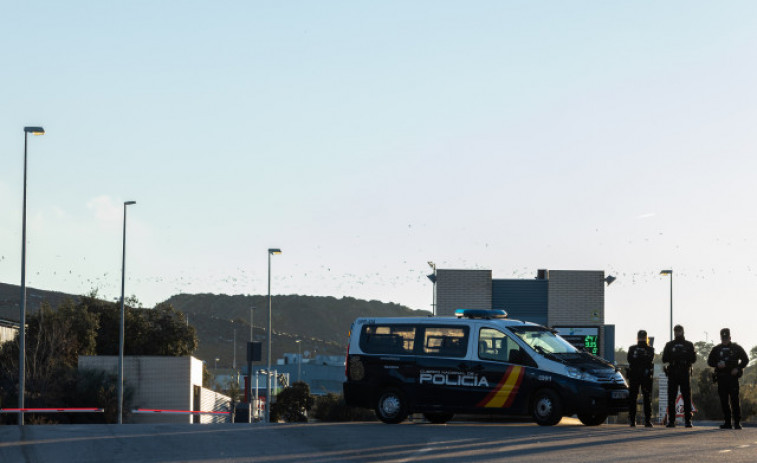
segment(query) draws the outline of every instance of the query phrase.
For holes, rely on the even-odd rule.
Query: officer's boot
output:
[[[652,428],[653,426],[653,425],[650,418],[647,416],[645,416],[644,426],[647,428]]]
[[[629,426],[632,427],[636,427],[636,420],[635,415],[633,415],[629,414]]]
[[[729,420],[724,423],[725,424],[720,425],[720,429],[732,429],[731,423],[730,420]],[[740,428],[740,425],[739,426]]]
[[[742,428],[739,421],[735,421],[734,424],[733,428],[737,430],[741,430]]]

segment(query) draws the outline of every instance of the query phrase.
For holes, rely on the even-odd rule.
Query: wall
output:
[[[124,360],[124,383],[134,389],[135,393],[132,403],[133,407],[138,408],[173,410],[196,410],[195,386],[202,387],[202,361],[193,357],[133,356],[126,356]],[[78,369],[101,369],[117,374],[118,356],[79,356]],[[133,414],[128,421],[134,423],[190,423],[194,421],[192,415],[142,414]]]
[[[508,279],[506,280],[492,280],[492,308],[506,310],[510,318],[521,320],[525,320],[544,325],[548,325],[548,280],[526,280]]]
[[[9,322],[9,324],[2,323],[4,324],[0,324],[0,344],[3,344],[5,342],[9,342],[15,340],[18,333],[18,326],[11,326]]]
[[[492,309],[492,285],[491,270],[450,270],[436,269],[436,287],[437,301],[436,316],[453,316],[456,309]]]
[[[548,277],[548,326],[588,327],[593,326],[601,327],[604,323],[604,300],[605,276],[603,271],[549,270]],[[599,352],[601,356],[605,351],[605,334],[600,330]]]

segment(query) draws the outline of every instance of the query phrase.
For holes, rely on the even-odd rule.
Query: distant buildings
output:
[[[456,309],[502,309],[508,312],[510,318],[533,322],[554,328],[569,341],[611,361],[614,359],[615,325],[605,325],[605,312],[604,295],[605,287],[614,281],[614,277],[606,277],[604,271],[554,270],[540,269],[534,279],[492,279],[492,270],[435,269],[436,316],[453,316]]]

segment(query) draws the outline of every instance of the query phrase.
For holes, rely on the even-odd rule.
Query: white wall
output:
[[[134,408],[190,411],[194,409],[194,386],[202,387],[202,362],[194,357],[126,356],[124,360],[124,383],[133,388],[135,392],[133,403]],[[79,356],[78,369],[98,369],[117,373],[118,356]],[[164,414],[133,414],[128,422],[137,423],[194,423],[192,415]],[[231,401],[228,397],[204,389],[212,394],[212,409],[217,410]],[[201,389],[201,401],[208,394]],[[199,422],[213,422],[202,419]],[[208,410],[200,406],[203,411]]]

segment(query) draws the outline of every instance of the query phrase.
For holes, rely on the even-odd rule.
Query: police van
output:
[[[608,415],[627,410],[628,388],[624,377],[610,362],[576,348],[549,328],[537,324],[509,319],[503,310],[458,310],[455,317],[359,318],[351,325],[346,363],[346,380],[343,386],[345,400],[348,405],[374,409],[380,421],[391,424],[401,422],[411,413],[422,413],[431,423],[445,423],[456,413],[477,413],[530,416],[541,426],[555,425],[565,416],[577,415],[583,425],[594,426],[603,423]]]

